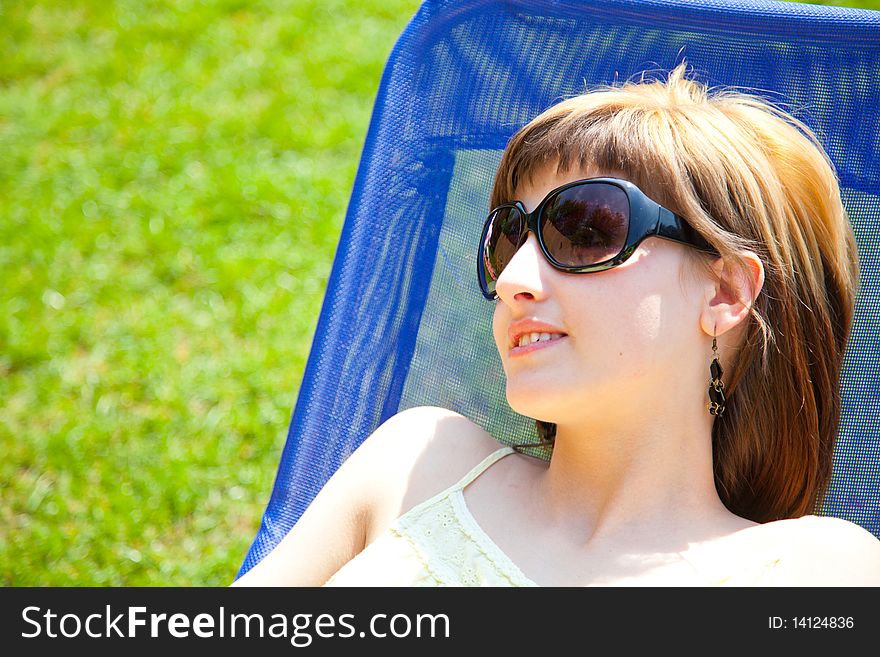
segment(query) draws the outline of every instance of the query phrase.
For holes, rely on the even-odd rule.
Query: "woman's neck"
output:
[[[612,423],[584,422],[557,425],[555,444],[550,466],[537,484],[537,494],[548,520],[566,525],[566,531],[580,543],[655,540],[661,535],[682,532],[687,534],[736,519],[723,505],[714,486],[711,438],[712,417],[672,413],[658,421],[616,421]],[[690,422],[682,419],[697,418]]]

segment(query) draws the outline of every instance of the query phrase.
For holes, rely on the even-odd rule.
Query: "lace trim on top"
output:
[[[467,506],[463,494],[464,488],[500,458],[516,451],[507,445],[489,455],[467,473],[460,481],[417,505],[399,517],[377,538],[329,579],[324,586],[514,586],[535,587],[539,585],[528,577],[479,525]],[[777,557],[760,563],[757,568],[722,577],[702,578],[707,586],[730,586],[755,585],[768,576],[781,560]]]
[[[324,586],[405,586],[420,585],[463,586],[536,586],[480,527],[467,507],[463,495],[463,489],[496,461],[516,450],[506,446],[487,456],[455,484],[417,505],[395,520],[388,529],[330,578]]]

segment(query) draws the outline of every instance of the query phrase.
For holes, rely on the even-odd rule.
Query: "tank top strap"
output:
[[[479,463],[470,470],[458,483],[453,486],[451,490],[461,490],[463,489],[499,459],[507,455],[516,451],[511,446],[504,446],[487,456]]]

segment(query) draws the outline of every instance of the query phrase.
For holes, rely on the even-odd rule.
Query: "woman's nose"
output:
[[[511,260],[503,270],[496,282],[496,292],[501,299],[510,302],[524,292],[534,298],[539,298],[544,295],[545,285],[545,268],[551,267],[544,257],[535,234],[530,232],[525,243],[515,252]]]

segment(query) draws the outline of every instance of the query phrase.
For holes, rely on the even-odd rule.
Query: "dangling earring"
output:
[[[722,416],[725,410],[725,404],[726,400],[723,390],[723,383],[721,379],[723,371],[718,358],[716,338],[713,330],[713,359],[710,365],[710,377],[709,393],[710,401],[707,405],[710,414],[714,416]]]

